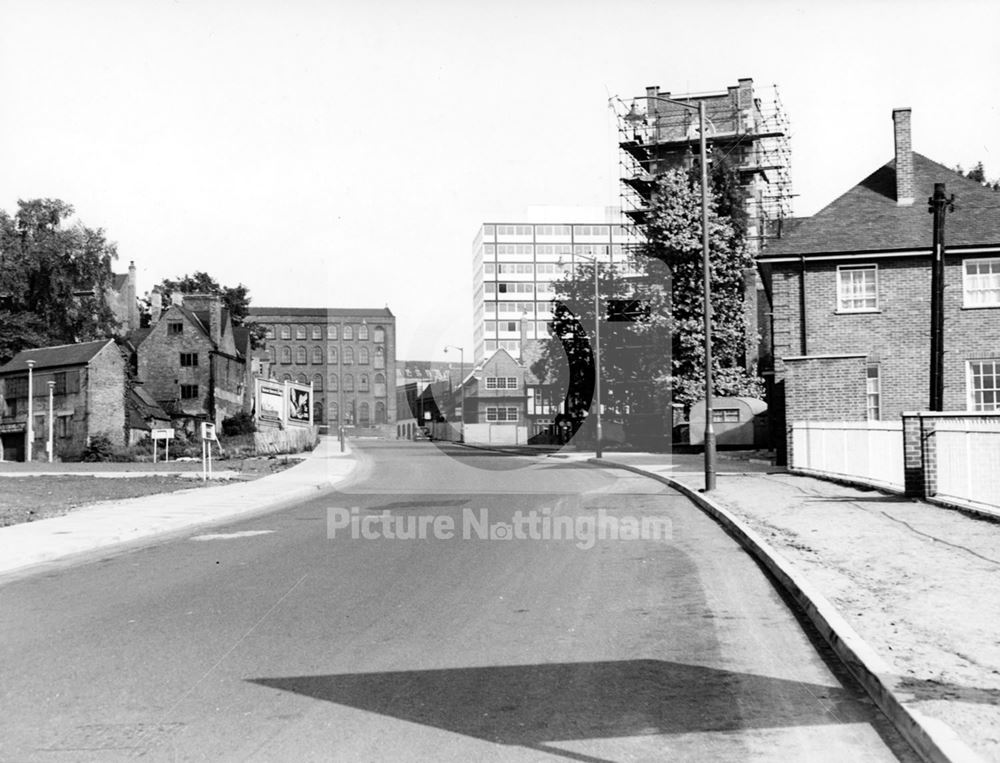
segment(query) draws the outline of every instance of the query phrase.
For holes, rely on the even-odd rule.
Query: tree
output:
[[[601,350],[602,403],[610,408],[610,415],[623,420],[638,414],[665,413],[671,401],[687,408],[704,396],[704,342],[700,183],[691,175],[675,169],[657,180],[644,229],[645,237],[629,274],[602,265],[597,286],[602,299]],[[743,303],[745,272],[754,265],[745,243],[745,218],[739,215],[734,182],[726,181],[713,195],[709,211],[712,298],[713,368],[714,390],[719,395],[762,396],[763,381],[745,367],[748,328]],[[543,344],[539,359],[532,366],[532,371],[545,382],[567,390],[567,412],[578,423],[591,403],[593,391],[593,267],[587,264],[557,283],[557,305],[550,325],[551,339]],[[623,297],[640,303],[644,309],[635,321],[604,322],[606,300]],[[722,207],[733,214],[719,214]]]
[[[112,261],[117,258],[115,245],[107,241],[103,230],[87,228],[81,223],[67,224],[74,213],[72,206],[58,199],[36,199],[28,201],[18,200],[18,212],[13,216],[0,210],[0,364],[24,348],[91,340],[112,335],[118,325],[107,299],[107,292],[112,283]]]
[[[241,283],[234,287],[223,286],[206,272],[197,271],[192,274],[187,274],[175,279],[164,279],[155,288],[161,293],[164,304],[170,304],[172,293],[193,294],[211,294],[220,296],[224,307],[228,310],[234,326],[245,326],[251,330],[251,344],[254,349],[263,346],[266,333],[265,327],[248,320],[250,300],[248,287]],[[148,321],[148,301],[144,310],[146,314],[144,320]]]
[[[956,165],[955,170],[958,174],[975,181],[988,188],[992,188],[995,191],[1000,190],[1000,179],[993,181],[988,181],[985,172],[983,162],[979,161],[971,170],[964,171],[961,165]]]

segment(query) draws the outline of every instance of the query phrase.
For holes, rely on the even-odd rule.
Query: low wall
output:
[[[465,424],[465,442],[472,444],[493,445],[525,445],[528,441],[528,428],[523,426],[504,424],[479,423],[481,424]]]
[[[296,426],[282,429],[268,427],[254,433],[253,437],[255,452],[259,454],[277,454],[301,452],[312,449],[318,441],[318,426]]]

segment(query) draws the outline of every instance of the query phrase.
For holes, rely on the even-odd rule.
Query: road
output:
[[[658,761],[665,760],[915,760],[882,715],[804,628],[760,570],[738,545],[683,497],[644,477],[551,459],[532,459],[427,443],[358,443],[364,462],[357,479],[316,500],[244,521],[9,583],[0,588],[0,759],[17,761],[146,760]],[[386,538],[386,531],[420,530],[421,516],[428,538]],[[556,516],[568,538],[539,537]],[[500,539],[516,527],[525,538]]]

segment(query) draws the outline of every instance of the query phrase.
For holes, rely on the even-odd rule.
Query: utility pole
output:
[[[716,484],[716,438],[713,419],[713,382],[711,284],[708,218],[708,182],[706,136],[706,109],[704,100],[699,100],[699,123],[701,175],[702,220],[703,284],[704,312],[705,402],[704,456],[705,492],[714,491]]]
[[[946,212],[954,210],[954,193],[950,198],[946,197],[945,183],[935,183],[933,196],[928,198],[928,210],[933,216],[933,237],[931,293],[931,326],[929,411],[943,411],[944,407],[944,260],[945,239],[944,237]]]

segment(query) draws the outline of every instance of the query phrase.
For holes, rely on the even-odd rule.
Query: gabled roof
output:
[[[946,216],[946,247],[977,246],[1000,246],[1000,194],[960,175],[949,168],[913,152],[915,200],[911,206],[897,206],[895,160],[885,164],[813,216],[796,222],[787,234],[771,243],[759,257],[760,261],[789,256],[890,251],[931,250],[933,235],[933,215],[928,212],[927,200],[933,193],[935,182],[945,182],[947,196],[955,195],[955,209]]]
[[[150,421],[169,422],[170,417],[140,384],[129,389],[127,412],[129,429],[150,429]]]
[[[35,360],[34,370],[39,370],[47,368],[81,365],[85,365],[105,347],[115,341],[111,339],[102,339],[95,341],[24,350],[20,352],[5,365],[0,368],[0,373],[6,373],[20,371],[26,371],[28,367],[26,361]]]

